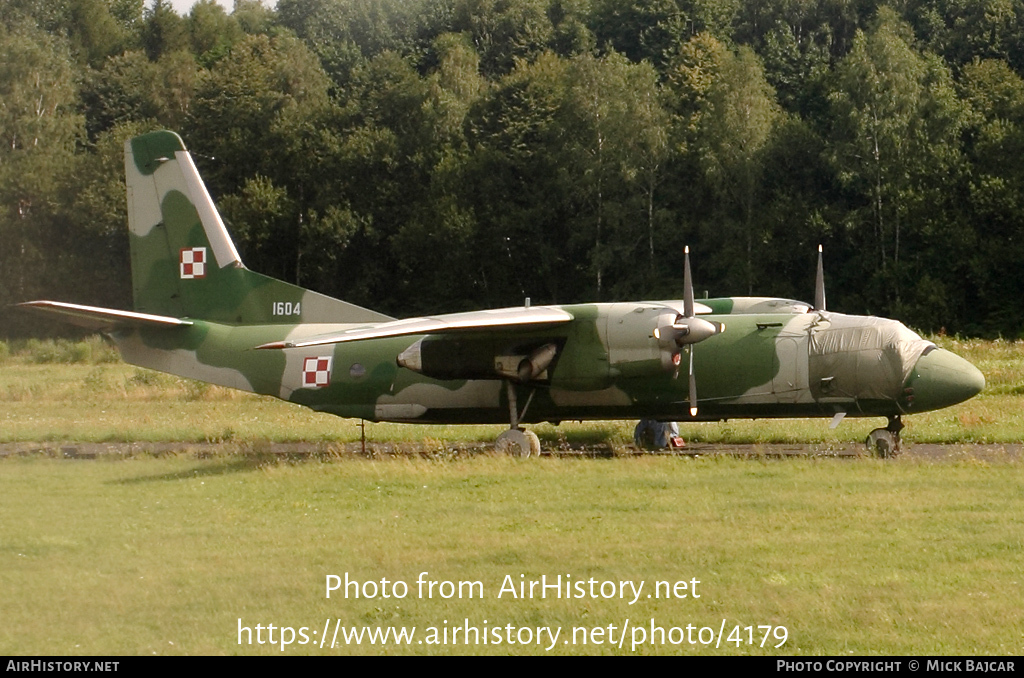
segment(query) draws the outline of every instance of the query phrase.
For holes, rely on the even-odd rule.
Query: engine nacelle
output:
[[[680,346],[674,340],[675,332],[670,330],[666,333],[665,328],[671,328],[680,316],[678,312],[671,308],[641,304],[615,304],[609,314],[607,322],[607,337],[610,373],[614,377],[644,377],[676,372],[680,363]]]

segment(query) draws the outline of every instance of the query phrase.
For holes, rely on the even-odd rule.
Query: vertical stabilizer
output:
[[[245,268],[210,195],[180,137],[170,131],[159,131],[131,139],[124,146],[134,303],[135,311],[173,317],[187,317],[232,324],[369,323],[390,320],[387,316],[256,273]]]

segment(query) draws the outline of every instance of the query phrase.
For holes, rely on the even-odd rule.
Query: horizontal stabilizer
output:
[[[191,322],[171,317],[51,301],[31,301],[18,304],[16,306],[59,316],[66,322],[88,329],[98,331],[106,331],[122,327],[163,327],[190,326]]]
[[[516,307],[503,309],[450,314],[433,317],[410,318],[366,327],[310,337],[294,341],[282,341],[259,345],[257,349],[279,349],[307,347],[389,337],[471,331],[482,332],[493,331],[511,327],[522,329],[532,326],[547,326],[568,323],[574,319],[573,315],[561,309],[549,307]]]

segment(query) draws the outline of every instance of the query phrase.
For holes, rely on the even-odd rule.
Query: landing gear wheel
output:
[[[527,430],[523,430],[523,432],[529,441],[531,456],[540,457],[541,448],[539,438],[533,431]]]
[[[503,453],[522,458],[527,458],[533,455],[539,456],[540,452],[539,438],[534,432],[521,429],[510,429],[499,435],[495,442],[494,447],[497,452]]]
[[[866,446],[871,453],[883,459],[895,457],[899,451],[899,436],[885,428],[879,428],[870,432],[865,441]]]

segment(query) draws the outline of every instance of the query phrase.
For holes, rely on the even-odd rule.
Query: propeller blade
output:
[[[822,247],[819,243],[818,252],[818,257],[816,277],[814,306],[815,310],[822,311],[826,311],[826,304],[824,280]]]
[[[684,318],[691,318],[695,316],[694,303],[694,297],[692,279],[689,258],[689,249],[687,245],[684,249]]]
[[[697,404],[696,381],[693,366],[693,362],[694,346],[690,346],[689,351],[689,393],[690,415],[691,417],[695,417],[698,411]]]

